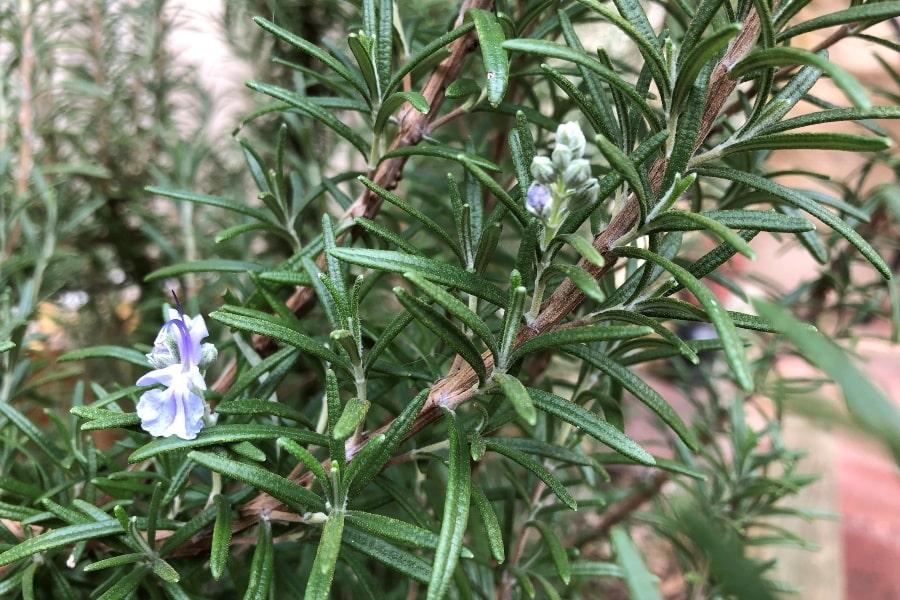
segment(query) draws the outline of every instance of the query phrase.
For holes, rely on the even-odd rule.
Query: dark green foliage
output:
[[[898,454],[898,413],[857,369],[842,346],[866,320],[883,319],[900,339],[900,293],[894,280],[900,195],[896,182],[869,185],[876,165],[900,171],[880,119],[900,119],[896,42],[876,39],[887,84],[865,87],[821,48],[809,52],[791,44],[797,35],[840,24],[847,36],[900,14],[897,1],[862,4],[805,21],[796,18],[802,3],[666,1],[659,19],[636,0],[488,2],[227,2],[226,18],[232,50],[252,62],[256,108],[240,126],[242,137],[213,147],[200,135],[206,98],[194,81],[176,71],[163,43],[173,24],[166,2],[75,2],[71,16],[42,0],[0,9],[1,60],[11,79],[0,88],[0,143],[0,596],[15,598],[410,598],[574,598],[615,592],[649,600],[663,597],[654,573],[679,570],[691,597],[771,598],[770,563],[747,555],[746,546],[803,542],[769,521],[774,515],[809,516],[782,503],[812,480],[796,470],[801,456],[781,439],[780,420],[799,389],[816,390],[823,382],[779,380],[772,373],[780,355],[794,350],[840,385],[856,423]],[[203,314],[220,353],[202,391],[211,411],[196,438],[150,438],[135,407],[151,388],[138,386],[171,285],[190,315]],[[737,253],[750,260],[768,234],[784,246],[799,244],[825,267],[789,288],[744,280],[727,268]],[[865,155],[868,163],[846,183],[815,170],[782,174],[766,164],[772,152],[825,149]],[[46,306],[62,305],[59,292],[84,292],[90,300],[69,322],[69,351],[55,360],[40,318]],[[118,306],[144,317],[128,337],[97,325]],[[178,132],[175,99],[186,95],[201,103],[196,130]],[[744,413],[762,393],[775,400],[777,411],[756,428]],[[829,77],[853,106],[836,106],[816,95],[820,78]],[[75,24],[69,61],[51,61],[53,38]],[[620,56],[590,33],[601,22],[630,49]],[[706,323],[713,339],[693,340],[683,326]],[[855,134],[827,129],[840,120],[861,125]],[[654,437],[634,433],[639,418],[656,426]],[[140,297],[121,304],[128,283]]]

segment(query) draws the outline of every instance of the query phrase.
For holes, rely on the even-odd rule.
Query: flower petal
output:
[[[137,380],[136,384],[140,386],[157,384],[161,384],[169,387],[175,379],[181,376],[184,370],[180,363],[176,363],[166,367],[154,370],[144,375]]]
[[[186,375],[173,380],[173,385],[165,389],[149,390],[142,395],[137,407],[137,413],[141,420],[141,427],[153,436],[164,437],[174,435],[187,440],[194,439],[202,428],[202,420],[205,410],[205,402],[190,386],[192,378]]]

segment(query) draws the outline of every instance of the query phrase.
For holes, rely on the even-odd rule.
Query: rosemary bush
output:
[[[662,577],[681,579],[676,597],[769,598],[784,585],[768,577],[771,555],[745,548],[800,541],[770,521],[774,515],[810,516],[781,502],[814,479],[796,470],[803,453],[784,444],[779,423],[788,398],[799,388],[824,384],[776,377],[779,356],[796,351],[842,387],[850,417],[900,455],[900,417],[838,344],[887,311],[896,338],[900,309],[886,256],[895,253],[900,191],[895,184],[869,185],[875,169],[900,169],[878,120],[900,118],[897,89],[862,85],[826,51],[851,36],[876,43],[886,80],[897,87],[896,42],[866,31],[900,15],[899,2],[856,3],[823,16],[803,18],[807,1],[499,1],[376,1],[263,4],[251,30],[249,5],[230,1],[226,15],[236,52],[252,55],[262,76],[248,85],[261,103],[239,128],[246,186],[200,129],[176,135],[175,98],[194,97],[203,124],[203,94],[164,53],[166,3],[87,2],[64,18],[55,2],[4,3],[4,65],[12,74],[2,90],[0,326],[0,596],[32,598],[268,598],[280,594],[346,598],[664,597]],[[127,283],[139,287],[141,325],[125,339],[74,350],[53,363],[35,332],[41,302],[78,289],[89,293],[80,322],[84,339]],[[802,246],[822,267],[790,290],[746,280],[728,266],[738,254],[752,259],[761,231],[784,246]],[[815,170],[775,173],[766,164],[773,150],[864,152],[869,160],[852,181],[838,182]],[[841,90],[843,106],[824,100],[814,86],[826,78]],[[795,40],[822,29],[831,32],[818,46],[802,50]],[[63,32],[74,53],[54,62],[50,49]],[[832,131],[836,121],[854,121],[858,134]],[[272,53],[273,67],[259,64],[259,52]],[[42,103],[36,85],[54,92]]]

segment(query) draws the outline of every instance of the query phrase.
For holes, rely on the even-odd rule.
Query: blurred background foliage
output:
[[[592,410],[620,429],[637,420],[649,424],[639,440],[657,459],[657,469],[646,468],[584,435],[586,421],[554,419],[545,404],[534,421],[496,385],[438,425],[413,434],[386,472],[365,487],[344,479],[344,440],[335,438],[322,356],[267,345],[258,337],[272,329],[258,314],[272,312],[301,334],[353,361],[333,332],[357,273],[364,273],[357,319],[359,349],[368,354],[415,299],[392,291],[403,279],[369,267],[353,249],[321,266],[311,264],[323,246],[348,246],[351,223],[339,219],[367,189],[357,176],[370,176],[397,129],[397,114],[378,120],[387,98],[374,93],[348,44],[348,32],[367,31],[391,2],[228,0],[217,15],[218,38],[255,81],[232,139],[210,126],[220,103],[172,49],[171,37],[188,26],[189,4],[119,0],[6,0],[0,4],[0,211],[0,518],[0,550],[14,552],[43,532],[95,525],[103,543],[72,535],[0,567],[0,595],[31,597],[270,597],[279,592],[325,597],[334,575],[333,597],[412,597],[448,593],[454,597],[765,598],[788,586],[768,578],[769,556],[755,547],[806,544],[791,531],[770,524],[773,516],[819,517],[782,502],[815,479],[797,469],[804,452],[783,442],[780,420],[788,407],[847,425],[846,415],[797,398],[819,398],[832,379],[842,387],[854,422],[896,451],[896,412],[848,359],[861,336],[900,336],[900,302],[895,281],[885,283],[843,233],[817,223],[817,232],[773,234],[784,247],[802,247],[824,263],[787,290],[783,281],[725,266],[704,279],[724,299],[764,316],[783,336],[744,330],[755,390],[734,386],[715,331],[697,327],[703,311],[657,312],[701,359],[692,364],[659,337],[592,343],[591,351],[611,356],[622,369],[551,346],[510,368],[511,379]],[[509,131],[528,132],[539,154],[549,155],[558,123],[572,119],[615,127],[623,157],[652,137],[652,120],[571,62],[549,62],[520,48],[501,102],[494,102],[478,50],[465,63],[438,118],[445,122],[422,141],[453,161],[416,155],[403,172],[398,201],[378,190],[376,225],[352,228],[357,248],[394,249],[452,264],[461,262],[447,240],[468,226],[484,240],[479,276],[505,291],[516,268],[534,294],[533,226],[520,224],[459,153],[498,167],[500,187],[519,203],[530,177],[510,148]],[[223,308],[209,325],[221,354],[210,399],[221,404],[220,426],[272,434],[234,434],[215,446],[162,453],[132,419],[142,356],[160,327],[159,308],[175,289],[192,315]],[[655,118],[688,127],[667,114],[650,92],[652,44],[643,27],[644,9],[681,44],[697,11],[716,2],[614,3],[602,17],[579,2],[496,2],[496,28],[509,39],[532,36],[588,47],[597,24],[623,13],[646,44],[636,50],[621,34],[600,61],[651,100]],[[829,207],[897,269],[900,161],[891,149],[880,148],[847,181],[827,180],[816,169],[792,173],[808,197]],[[362,384],[367,430],[395,422],[417,393],[463,365],[452,342],[418,320],[398,334]],[[394,7],[388,74],[452,28],[459,6],[435,0],[413,0]],[[711,176],[690,191],[684,209],[697,212],[773,201],[764,191]],[[741,87],[722,113],[757,118],[792,73],[776,71],[775,61],[747,71],[758,87]],[[271,517],[258,489],[284,500],[284,481],[298,463],[331,465],[325,485],[308,484],[319,498]],[[876,105],[898,106],[897,38],[871,36],[862,28],[843,33],[875,42],[883,77],[865,89]],[[708,232],[685,231],[654,238],[651,249],[688,268],[722,241]],[[687,437],[640,410],[631,396],[653,397],[640,383],[661,390],[691,426]],[[466,534],[462,560],[450,557],[447,496],[471,485],[473,511],[454,515]],[[772,149],[763,144],[714,164],[774,179],[787,174],[767,169]],[[654,290],[639,261],[622,258],[628,273],[605,272],[598,286],[612,298],[628,275],[634,296]],[[627,200],[623,187],[578,230],[585,236],[602,231]],[[720,7],[709,31],[722,31],[766,2],[738,2]],[[503,331],[509,309],[464,296],[494,335]],[[824,377],[771,376],[793,351],[823,370]],[[358,78],[361,90],[292,40],[287,32],[318,47]],[[720,118],[698,154],[716,149],[740,128],[734,119]],[[321,302],[303,304],[296,321],[284,307],[298,285],[315,288]],[[360,397],[360,381],[340,372],[333,389],[347,407]],[[593,176],[618,169],[616,153],[592,148]],[[405,77],[398,90],[417,90],[434,70],[436,57]],[[774,20],[781,32],[807,2],[782,2]],[[467,224],[451,206],[450,170],[468,207]],[[865,23],[887,20],[898,3],[885,1]],[[315,457],[279,439],[292,427]],[[834,107],[813,90],[803,102],[821,111]],[[573,265],[583,253],[574,243],[558,255]],[[592,93],[611,99],[602,108],[578,103]],[[446,318],[462,314],[434,306],[420,313]],[[57,363],[60,353],[89,347],[68,357],[100,359]],[[341,484],[350,515],[334,509]],[[873,121],[862,121],[874,136],[891,137]],[[446,573],[430,564],[439,551],[449,566]],[[344,543],[327,564],[331,538]],[[746,308],[759,295],[775,303]],[[278,400],[278,411],[251,402]],[[278,481],[252,471],[258,463]],[[645,185],[649,163],[637,163]],[[590,323],[591,309],[572,316]],[[695,453],[684,438],[700,440]]]

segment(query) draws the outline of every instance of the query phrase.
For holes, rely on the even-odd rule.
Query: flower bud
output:
[[[563,179],[567,187],[572,188],[576,188],[588,180],[591,175],[591,170],[589,162],[585,159],[579,158],[572,161],[566,169],[563,175]]]
[[[556,141],[557,145],[561,144],[567,146],[571,151],[573,158],[581,158],[585,152],[586,144],[585,137],[578,123],[574,121],[570,121],[559,125],[556,134]]]
[[[538,219],[545,220],[550,213],[552,208],[553,202],[552,194],[548,188],[542,184],[535,182],[529,188],[526,197],[526,208],[531,214],[535,215]]]
[[[201,358],[198,366],[202,372],[204,371],[216,362],[218,354],[217,348],[211,343],[204,343],[201,347]]]
[[[575,206],[581,206],[594,203],[597,199],[599,192],[599,185],[596,178],[590,178],[579,186],[575,191],[572,197],[572,204]]]
[[[548,157],[542,156],[535,156],[532,161],[530,169],[532,177],[538,182],[544,184],[549,184],[554,181],[556,174],[552,161]]]
[[[570,163],[573,157],[572,150],[564,144],[557,142],[557,143],[551,155],[553,164],[558,172],[564,172]]]

